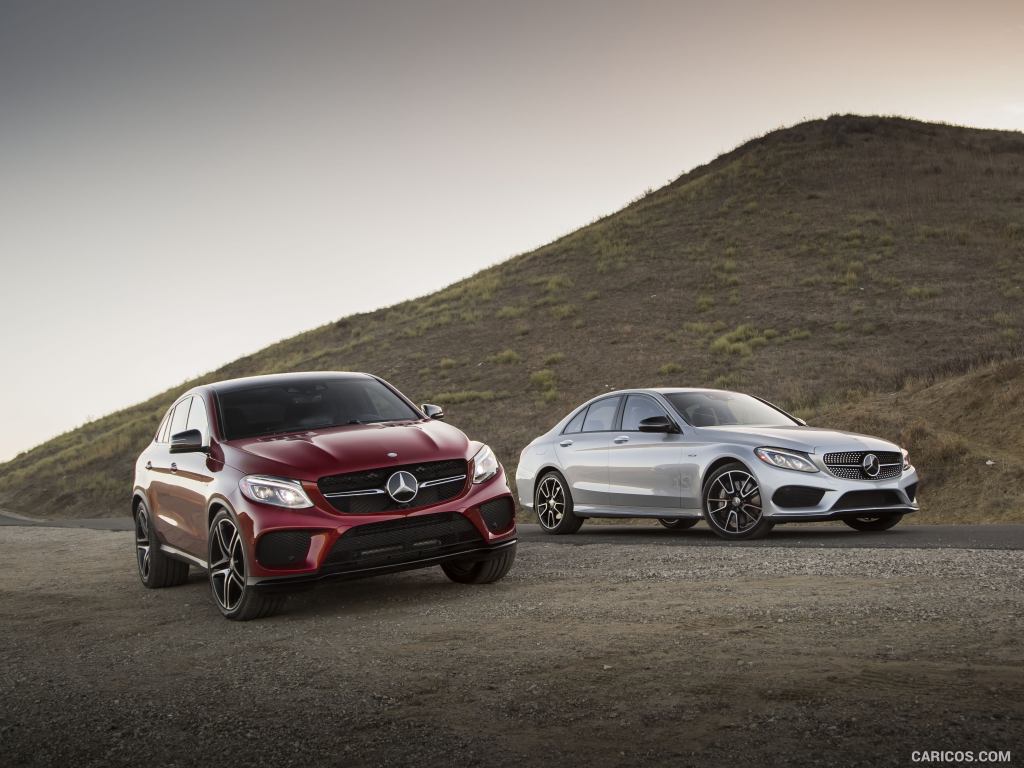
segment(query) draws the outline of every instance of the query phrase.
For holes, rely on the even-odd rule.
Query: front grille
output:
[[[889,479],[899,477],[902,472],[903,458],[900,452],[874,451],[861,451],[859,452],[836,452],[824,454],[823,459],[826,466],[833,475],[846,479],[875,480]],[[873,477],[866,474],[861,463],[867,453],[872,453],[878,457],[880,464],[879,473]]]
[[[338,539],[322,564],[331,570],[340,571],[377,567],[429,558],[473,548],[484,541],[473,524],[460,513],[440,513],[378,523],[360,525],[349,530]]]
[[[834,506],[833,510],[882,508],[905,505],[898,493],[894,491],[853,491],[844,494]]]
[[[466,486],[467,464],[466,460],[448,460],[408,465],[399,465],[360,472],[342,474],[321,478],[318,482],[319,489],[335,509],[350,514],[369,514],[408,510],[436,505],[458,496]],[[404,470],[413,474],[420,485],[417,495],[409,502],[403,503],[393,500],[385,488],[388,479],[393,473]]]
[[[481,515],[487,528],[494,534],[509,529],[513,523],[515,511],[513,502],[510,497],[506,496],[490,500],[480,505]]]
[[[304,564],[310,546],[311,532],[307,531],[274,531],[262,535],[257,542],[256,553],[257,559],[262,565],[272,568],[284,568],[300,566]]]

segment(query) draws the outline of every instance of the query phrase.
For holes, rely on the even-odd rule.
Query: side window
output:
[[[617,396],[603,399],[595,402],[590,405],[583,423],[582,432],[608,431],[612,429],[619,403],[621,398]]]
[[[182,400],[175,408],[171,420],[169,435],[171,437],[186,430],[190,405],[192,397]]]
[[[573,417],[563,430],[563,434],[579,433],[582,429],[583,422],[587,412],[587,408],[583,408],[577,415]]]
[[[652,398],[645,395],[634,395],[627,396],[622,421],[622,431],[639,431],[639,423],[644,419],[655,416],[667,416],[666,411]]]
[[[189,413],[186,429],[196,429],[200,431],[203,437],[204,443],[209,439],[209,425],[206,407],[202,398],[196,395],[192,400],[192,406]]]
[[[171,415],[173,409],[169,409],[167,413],[164,416],[158,428],[156,435],[156,443],[166,443],[168,439],[169,427]]]

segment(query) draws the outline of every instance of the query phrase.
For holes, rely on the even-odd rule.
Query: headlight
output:
[[[281,478],[254,475],[243,477],[239,483],[240,489],[244,496],[254,501],[277,506],[296,509],[311,507],[313,504],[299,482]]]
[[[911,469],[911,465],[909,461],[908,450],[901,448],[903,459],[903,463],[902,470],[907,471]]]
[[[498,472],[499,464],[497,459],[493,452],[488,446],[484,445],[473,458],[473,484],[481,483],[491,478]]]
[[[811,462],[807,454],[802,452],[761,447],[754,450],[757,457],[769,465],[785,469],[812,473],[820,470]]]

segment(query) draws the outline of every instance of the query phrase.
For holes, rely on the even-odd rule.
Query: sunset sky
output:
[[[4,365],[0,461],[89,419],[141,400],[272,342],[339,317],[421,295],[577,228],[756,135],[806,119],[847,112],[893,114],[984,127],[1024,130],[1024,3],[1019,0],[931,1],[563,2],[213,2],[0,0],[0,248],[2,279],[0,354]]]

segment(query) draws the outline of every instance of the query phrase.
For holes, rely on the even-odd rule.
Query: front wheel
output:
[[[448,578],[457,583],[472,584],[486,584],[495,582],[505,577],[513,565],[516,554],[516,545],[512,544],[491,559],[479,561],[467,560],[455,560],[442,563],[441,568]]]
[[[660,518],[657,521],[664,527],[671,530],[682,530],[691,528],[696,525],[700,520],[696,518],[690,519]]]
[[[574,515],[574,503],[566,481],[559,473],[552,471],[542,476],[536,487],[534,496],[535,508],[541,528],[545,533],[556,534],[572,534],[579,530],[584,520]]]
[[[763,538],[774,527],[774,523],[763,515],[763,506],[758,482],[749,470],[738,461],[721,466],[708,479],[704,487],[703,500],[706,520],[713,531],[722,538],[732,540],[745,540]]]
[[[214,600],[223,615],[230,620],[245,621],[266,617],[280,610],[286,599],[285,595],[261,592],[247,583],[247,566],[244,542],[236,522],[226,510],[221,510],[214,518],[210,528],[208,540],[209,583]]]
[[[863,516],[851,518],[847,518],[842,521],[850,527],[859,531],[882,531],[890,529],[899,523],[903,519],[903,514]]]

